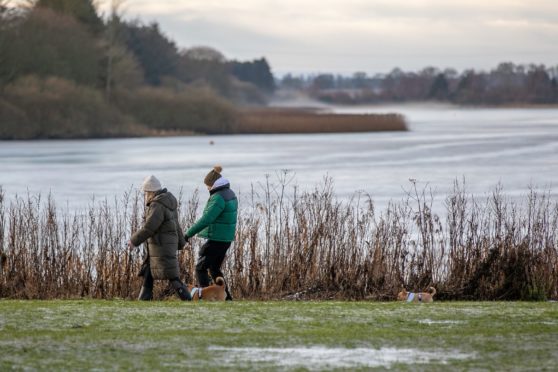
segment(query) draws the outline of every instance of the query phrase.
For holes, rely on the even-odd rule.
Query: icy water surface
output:
[[[514,196],[526,193],[530,185],[546,188],[558,184],[558,109],[467,109],[448,106],[409,106],[334,108],[337,112],[399,112],[406,116],[410,128],[409,132],[350,134],[213,136],[98,140],[7,142],[0,142],[0,184],[9,195],[52,191],[56,199],[73,207],[86,205],[94,195],[98,198],[119,196],[131,186],[138,186],[145,175],[154,174],[174,192],[181,187],[187,195],[200,186],[207,171],[216,163],[223,164],[225,176],[230,179],[234,188],[243,195],[266,180],[267,173],[274,182],[277,174],[286,169],[293,172],[300,187],[309,188],[321,183],[326,174],[334,179],[336,192],[342,198],[348,198],[357,190],[367,191],[381,206],[391,199],[400,200],[410,185],[409,179],[416,179],[421,187],[427,182],[442,199],[456,178],[465,178],[470,192],[483,195],[500,182],[507,194]]]

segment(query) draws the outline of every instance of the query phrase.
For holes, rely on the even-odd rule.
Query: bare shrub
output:
[[[106,102],[99,91],[61,78],[51,77],[43,79],[36,76],[27,76],[17,80],[6,87],[0,100],[0,139],[71,138],[112,137],[117,136],[144,135],[148,133],[147,129],[134,124],[133,120],[121,113]]]
[[[115,103],[121,111],[133,117],[139,122],[151,129],[162,131],[170,131],[193,132],[213,134],[235,133],[236,118],[237,112],[228,102],[206,89],[183,89],[174,91],[167,88],[149,88],[145,87],[133,92],[127,91],[118,91],[115,97]]]

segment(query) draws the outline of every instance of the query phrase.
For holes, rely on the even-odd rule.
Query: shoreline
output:
[[[339,114],[328,112],[314,108],[285,108],[264,107],[260,108],[239,108],[237,122],[228,132],[218,133],[205,133],[188,130],[163,130],[140,127],[137,133],[125,133],[94,136],[49,136],[33,138],[14,138],[0,139],[1,142],[26,141],[74,140],[89,140],[139,138],[187,137],[202,136],[229,136],[251,134],[312,134],[368,132],[408,131],[408,127],[403,116],[395,113],[383,114]]]
[[[352,104],[336,103],[327,103],[319,101],[316,101],[316,106],[305,105],[300,108],[307,110],[323,111],[332,107],[353,108],[361,108],[372,107],[376,108],[403,107],[407,106],[414,107],[431,107],[448,108],[471,109],[530,109],[535,110],[558,109],[558,104],[513,104],[491,105],[473,104],[467,105],[455,104],[450,102],[428,101],[389,102],[365,103]],[[297,107],[291,106],[271,106],[273,107],[282,108],[297,109]]]
[[[113,139],[158,138],[175,137],[199,137],[247,135],[296,134],[321,134],[364,133],[398,131],[410,131],[404,116],[397,112],[397,108],[414,107],[418,108],[422,107],[443,110],[453,109],[468,110],[526,110],[541,111],[558,109],[558,104],[468,105],[457,105],[449,103],[433,102],[419,102],[415,101],[400,103],[382,103],[349,105],[345,104],[333,105],[323,105],[319,101],[315,107],[307,103],[302,106],[283,105],[279,106],[273,105],[265,107],[238,108],[239,121],[233,131],[228,133],[205,133],[188,130],[161,130],[144,128],[136,133],[116,134],[111,134],[95,136],[49,136],[33,138],[0,138],[0,142],[36,141],[106,140]],[[371,108],[377,109],[382,108],[387,113],[335,113],[336,108],[346,109]]]

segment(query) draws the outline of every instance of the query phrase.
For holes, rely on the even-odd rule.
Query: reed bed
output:
[[[255,186],[249,195],[242,195],[236,242],[229,252],[224,271],[235,296],[248,299],[393,299],[402,285],[411,290],[422,290],[432,285],[438,289],[437,299],[494,300],[538,300],[558,298],[558,205],[549,192],[533,190],[519,201],[509,200],[498,186],[484,199],[468,195],[462,183],[456,182],[453,192],[446,197],[440,212],[433,211],[434,199],[427,189],[420,189],[413,183],[406,198],[378,212],[371,197],[357,193],[352,200],[343,202],[336,199],[332,182],[326,178],[321,186],[309,191],[302,191],[290,184],[286,173],[277,181]],[[133,190],[112,201],[92,202],[84,211],[72,212],[57,207],[52,198],[32,195],[7,197],[0,189],[0,256],[5,258],[0,275],[0,297],[32,299],[75,298],[135,298],[142,283],[137,275],[142,258],[142,249],[129,250],[125,247],[130,234],[139,227],[143,213],[143,197]],[[180,196],[181,223],[185,227],[193,223],[200,208],[200,195],[196,192],[188,197]],[[185,281],[192,282],[196,255],[202,241],[195,238],[192,248],[179,253],[181,273]],[[160,283],[160,293],[165,294],[165,283]]]
[[[358,132],[397,131],[406,131],[407,127],[403,116],[398,114],[342,114],[320,113],[310,109],[278,109],[268,108],[266,109],[252,109],[243,111],[236,128],[236,133],[249,134],[275,134],[298,133],[325,133]]]

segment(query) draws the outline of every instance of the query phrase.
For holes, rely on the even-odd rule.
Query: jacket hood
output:
[[[219,191],[223,190],[224,189],[230,188],[230,184],[229,181],[223,178],[219,178],[215,183],[213,187],[209,190],[209,194],[212,195]]]
[[[228,180],[223,177],[217,179],[213,185],[210,191],[220,188],[221,188],[224,186],[230,186],[230,184],[229,180]]]
[[[163,189],[152,199],[150,203],[155,202],[162,204],[164,206],[169,209],[173,211],[177,209],[178,205],[177,199],[169,192],[168,193],[167,189]]]

